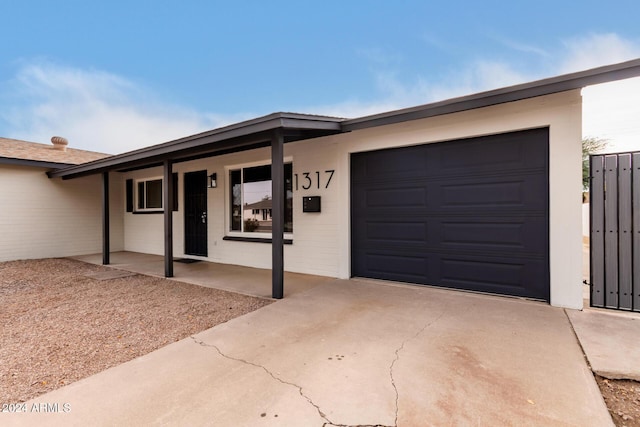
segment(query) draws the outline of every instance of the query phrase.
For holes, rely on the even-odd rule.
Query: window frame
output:
[[[225,166],[225,180],[227,180],[225,187],[225,237],[236,238],[240,241],[269,241],[272,237],[272,232],[259,232],[255,231],[251,232],[243,231],[231,230],[231,218],[232,200],[233,196],[231,186],[231,172],[240,170],[241,185],[244,185],[244,169],[271,165],[271,160],[260,160],[262,161],[249,162]],[[293,157],[285,157],[282,163],[291,165],[292,175],[293,180]],[[293,239],[294,232],[284,232],[284,237],[288,243]],[[244,210],[241,208],[241,228],[244,230]],[[291,215],[293,224],[294,220],[293,195],[294,190],[292,184],[292,211]],[[241,193],[241,207],[244,206],[245,201],[244,196],[244,192]],[[285,195],[285,204],[286,202],[286,193]]]
[[[153,177],[147,177],[138,179],[134,179],[133,192],[133,212],[163,212],[165,203],[164,196],[164,180],[162,176],[155,176]],[[147,184],[154,181],[160,181],[160,207],[147,207]],[[144,207],[139,207],[140,199],[140,193],[139,186],[142,182],[144,185]]]

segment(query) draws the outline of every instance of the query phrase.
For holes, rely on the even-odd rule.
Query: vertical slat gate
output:
[[[605,307],[610,308],[618,308],[618,218],[617,211],[618,205],[617,160],[617,156],[613,155],[607,155],[604,160],[605,206],[604,205],[605,217],[605,251],[604,255],[605,269]]]
[[[590,277],[591,285],[590,306],[597,307],[636,311],[640,312],[640,153],[622,153],[610,155],[593,155],[590,159],[591,182],[590,189],[590,201],[591,205],[590,216],[591,225],[590,240]]]
[[[633,311],[640,311],[640,153],[633,153],[632,158],[632,196],[633,200],[632,204],[633,224],[633,288]]]
[[[590,299],[590,305],[596,307],[604,307],[605,284],[604,267],[604,156],[591,156],[590,161],[591,180],[590,189],[590,277],[591,286]]]
[[[632,235],[631,174],[631,154],[622,154],[618,156],[618,233],[619,243],[618,247],[619,255],[619,265],[618,308],[628,310],[632,310]]]

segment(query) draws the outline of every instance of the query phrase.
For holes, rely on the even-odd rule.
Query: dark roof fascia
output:
[[[69,178],[123,168],[140,166],[146,163],[154,163],[169,158],[174,158],[199,152],[229,150],[232,146],[255,145],[258,141],[270,140],[270,131],[278,129],[285,129],[324,131],[328,134],[340,132],[340,122],[345,119],[340,118],[290,113],[274,113],[269,115],[231,125],[164,143],[125,153],[51,172],[50,177],[58,177]]]
[[[345,120],[342,124],[342,131],[350,131],[392,124],[431,117],[454,113],[547,95],[578,89],[593,85],[640,76],[640,59],[596,68],[592,69],[498,89],[409,108],[352,119]]]
[[[19,166],[25,166],[42,168],[51,169],[61,169],[69,167],[76,166],[74,164],[43,161],[26,159],[9,158],[5,157],[0,157],[0,164],[14,165]]]

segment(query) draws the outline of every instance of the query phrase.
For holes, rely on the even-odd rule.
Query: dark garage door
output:
[[[352,202],[352,275],[356,276],[528,297],[549,300],[548,225],[548,128],[439,143],[353,154],[351,158]]]

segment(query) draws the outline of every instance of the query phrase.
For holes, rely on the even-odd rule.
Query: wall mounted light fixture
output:
[[[216,173],[212,173],[208,178],[209,178],[209,183],[208,187],[211,188],[216,188],[217,186],[217,175]]]

